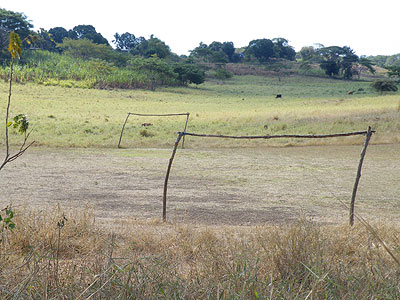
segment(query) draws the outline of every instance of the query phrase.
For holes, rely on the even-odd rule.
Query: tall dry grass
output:
[[[361,225],[355,227],[318,225],[306,220],[284,226],[234,227],[213,227],[143,221],[126,222],[115,220],[113,227],[107,229],[97,225],[90,210],[67,212],[64,228],[56,227],[63,213],[60,209],[54,209],[37,212],[16,212],[17,229],[6,232],[6,239],[1,246],[0,259],[0,295],[2,299],[397,299],[399,295],[400,268],[391,258],[373,234]],[[375,230],[396,255],[400,253],[398,242],[400,231],[392,226],[375,225]],[[60,232],[60,245],[57,239]]]

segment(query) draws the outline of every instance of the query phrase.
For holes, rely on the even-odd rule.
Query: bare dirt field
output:
[[[345,223],[348,218],[348,211],[341,201],[347,205],[350,201],[362,145],[349,146],[327,146],[272,148],[245,148],[210,150],[179,149],[172,168],[169,184],[167,213],[169,221],[211,225],[252,225],[290,222],[303,217],[310,218],[320,223]],[[37,147],[31,149],[18,160],[8,165],[0,174],[0,207],[4,207],[10,203],[16,208],[44,209],[58,205],[64,210],[71,208],[83,208],[88,204],[93,207],[96,218],[101,223],[111,224],[118,220],[161,219],[163,185],[171,149],[52,149]],[[400,216],[400,145],[372,145],[368,148],[356,201],[356,212],[369,220],[397,222]]]

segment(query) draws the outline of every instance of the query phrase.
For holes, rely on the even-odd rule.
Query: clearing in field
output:
[[[251,225],[267,223],[290,223],[302,217],[310,218],[317,222],[338,224],[347,223],[348,211],[339,200],[349,205],[361,149],[361,145],[351,146],[321,146],[276,148],[272,147],[223,150],[207,150],[179,149],[171,172],[168,193],[168,219],[175,222],[223,225]],[[122,220],[151,218],[162,219],[162,194],[164,178],[171,149],[79,149],[71,150],[34,148],[5,170],[7,174],[0,183],[0,189],[8,192],[1,194],[0,202],[3,206],[8,204],[11,198],[14,206],[25,206],[41,209],[59,204],[65,208],[81,208],[87,203],[93,206],[97,220],[111,225],[113,220]],[[390,145],[371,145],[366,155],[356,203],[356,211],[369,220],[392,221],[397,220],[400,173],[400,151]]]

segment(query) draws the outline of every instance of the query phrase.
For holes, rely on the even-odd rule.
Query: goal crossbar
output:
[[[178,113],[158,114],[152,114],[134,113],[128,112],[124,123],[122,127],[120,136],[118,144],[118,148],[121,148],[121,142],[124,130],[129,117],[132,115],[137,116],[145,116],[160,117],[179,116],[186,116],[186,120],[183,133],[184,132],[185,134],[187,126],[190,114],[191,113]],[[184,148],[184,138],[183,136],[182,144],[182,148]]]
[[[204,134],[200,134],[185,132],[178,132],[177,134],[184,136],[186,135],[200,137],[220,138],[241,139],[262,139],[285,138],[324,138],[339,137],[359,135],[365,135],[369,132],[367,131],[359,131],[355,132],[344,133],[332,134],[309,135],[296,135],[292,134],[276,135],[254,136],[236,136],[220,135]],[[371,130],[371,133],[375,133],[375,131]]]

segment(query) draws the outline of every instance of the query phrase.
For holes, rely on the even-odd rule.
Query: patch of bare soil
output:
[[[302,217],[310,218],[321,223],[347,223],[348,211],[342,203],[349,204],[362,145],[357,146],[274,148],[207,150],[179,149],[173,165],[168,188],[168,219],[172,221],[212,225],[254,225],[268,223],[283,223],[295,221]],[[0,175],[0,207],[4,207],[11,202],[14,207],[44,209],[50,206],[60,205],[65,211],[69,208],[84,208],[87,203],[93,207],[97,219],[102,223],[112,224],[116,220],[146,219],[161,218],[162,210],[162,195],[165,174],[171,149],[55,149],[33,148],[16,161],[5,168]],[[356,203],[356,212],[369,219],[392,222],[399,218],[400,206],[400,145],[371,145],[367,151]]]

